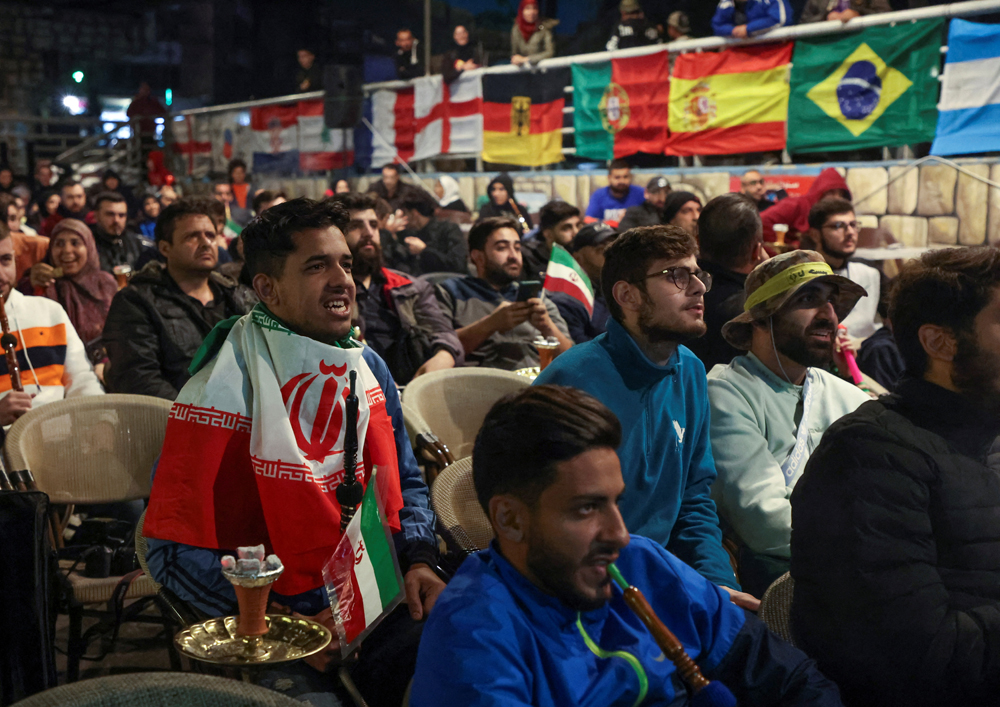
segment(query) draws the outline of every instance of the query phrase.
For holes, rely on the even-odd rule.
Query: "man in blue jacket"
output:
[[[788,0],[720,0],[712,21],[713,30],[717,36],[743,38],[760,34],[781,27],[791,25],[793,21],[793,14]]]
[[[612,587],[608,566],[613,561],[627,580],[643,592],[658,617],[675,634],[706,677],[724,683],[741,704],[840,706],[838,690],[805,655],[768,632],[762,623],[727,600],[727,595],[651,540],[629,534],[618,508],[627,489],[616,452],[623,432],[616,417],[596,399],[580,391],[556,386],[536,386],[498,402],[486,417],[473,451],[474,483],[479,503],[488,514],[497,538],[490,548],[467,559],[441,596],[422,636],[411,698],[412,706],[592,706],[687,703],[687,688],[644,624],[627,606],[619,589]]]
[[[680,342],[705,334],[703,295],[711,285],[711,277],[697,266],[697,243],[692,235],[675,226],[638,227],[621,235],[606,250],[601,284],[611,316],[606,333],[559,356],[538,378],[536,384],[559,384],[583,389],[608,406],[621,420],[625,435],[618,450],[629,492],[621,507],[626,523],[637,533],[649,537],[713,582],[729,590],[745,607],[756,608],[758,601],[740,591],[722,542],[716,506],[708,494],[717,476],[709,438],[709,407],[705,369],[699,359]]]

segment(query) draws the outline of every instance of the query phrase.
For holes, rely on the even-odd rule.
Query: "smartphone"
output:
[[[530,299],[538,297],[543,285],[542,281],[533,280],[531,281],[523,281],[519,283],[519,285],[515,301],[518,302],[525,302]]]

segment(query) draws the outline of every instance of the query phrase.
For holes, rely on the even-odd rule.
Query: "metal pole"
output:
[[[425,75],[430,75],[431,49],[431,0],[424,0],[424,26],[423,30],[424,40],[424,51]]]

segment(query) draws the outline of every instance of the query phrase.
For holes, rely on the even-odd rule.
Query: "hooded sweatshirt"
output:
[[[800,234],[805,233],[809,230],[808,216],[811,209],[831,190],[844,190],[848,195],[849,201],[853,198],[845,180],[834,168],[827,168],[820,173],[806,195],[783,199],[761,213],[763,228],[763,237],[765,242],[775,242],[774,224],[785,224],[789,226],[786,242],[797,245],[800,239]]]
[[[526,207],[514,200],[514,187],[511,177],[505,173],[501,173],[492,179],[487,188],[487,195],[490,195],[494,184],[501,184],[506,189],[508,196],[508,202],[498,206],[490,196],[489,201],[481,208],[479,218],[496,217],[512,218],[517,224],[517,232],[523,236],[525,231],[530,229],[531,225],[529,213]],[[523,223],[519,217],[523,217]]]

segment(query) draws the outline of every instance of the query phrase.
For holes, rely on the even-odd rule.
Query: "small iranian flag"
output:
[[[374,470],[361,504],[334,553],[324,568],[323,573],[329,599],[336,621],[343,657],[348,656],[383,618],[404,600],[404,584],[391,535],[377,491],[376,474]]]
[[[593,289],[589,278],[572,256],[566,249],[557,244],[553,244],[544,282],[544,289],[550,292],[562,292],[568,294],[585,306],[589,315],[593,315],[594,297]]]

